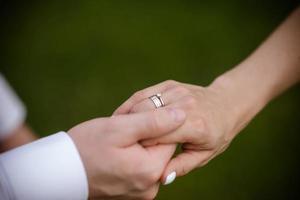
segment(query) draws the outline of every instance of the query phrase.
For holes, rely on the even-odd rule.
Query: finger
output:
[[[119,138],[116,140],[119,141],[124,145],[134,144],[139,141],[145,139],[153,138],[162,136],[173,131],[183,124],[185,120],[186,116],[185,112],[179,109],[169,108],[164,108],[142,113],[131,114],[127,115],[121,115],[110,118],[110,124],[108,124],[111,133],[118,133],[114,136]],[[121,132],[124,134],[119,134]]]
[[[176,148],[176,144],[160,144],[162,145],[158,145],[147,147],[147,149],[151,157],[159,161],[160,161],[163,166],[167,166],[166,165],[172,157],[175,152]]]
[[[162,182],[164,185],[168,185],[174,181],[176,177],[179,177],[185,175],[190,172],[194,169],[198,167],[209,157],[210,153],[211,152],[206,151],[202,152],[192,151],[184,151],[184,152],[178,155],[170,161],[165,170],[162,177]]]
[[[171,133],[167,135],[164,135],[160,137],[155,138],[155,137],[149,139],[145,139],[141,141],[140,142],[141,145],[145,147],[154,146],[154,145],[163,144],[171,144],[184,143],[184,142],[182,134],[176,134],[180,131],[175,130],[177,131]]]
[[[148,111],[156,109],[156,108],[153,102],[148,98],[145,99],[133,106],[129,112],[132,113],[136,113]]]
[[[168,89],[164,92],[163,92],[161,97],[164,102],[166,106],[169,105],[171,105],[176,102],[183,98],[183,97],[187,95],[187,92],[183,91],[181,88],[177,88],[175,87],[173,88]],[[147,99],[144,99],[135,105],[131,108],[130,113],[142,112],[152,110],[156,108],[153,102],[149,98],[145,98]]]
[[[127,100],[118,108],[116,110],[113,114],[114,115],[126,114],[130,112],[131,108],[136,104],[145,99],[155,94],[164,92],[166,90],[171,87],[175,85],[177,83],[174,81],[166,81],[153,86],[152,86],[138,92],[137,92]]]
[[[146,148],[148,153],[148,156],[146,160],[145,159],[145,164],[149,166],[147,167],[150,169],[148,173],[151,174],[151,183],[159,183],[165,169],[165,168],[175,152],[176,148],[176,145],[173,144],[169,145],[158,145]]]

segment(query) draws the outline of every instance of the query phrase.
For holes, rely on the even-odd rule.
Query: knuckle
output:
[[[180,170],[180,174],[183,175],[189,174],[188,173],[189,171],[186,165],[183,165]]]
[[[177,85],[179,86],[176,86],[175,91],[177,94],[185,95],[190,94],[190,90],[185,87],[181,85]]]
[[[187,106],[192,107],[194,107],[197,103],[197,102],[196,98],[192,95],[189,95],[185,97],[184,102],[185,102]]]
[[[203,118],[199,118],[195,120],[194,123],[194,129],[195,129],[197,133],[202,133],[200,134],[204,133],[208,133],[206,129],[205,120]]]
[[[178,84],[178,82],[174,80],[168,80],[164,82],[166,85],[173,86]]]
[[[130,113],[138,113],[139,111],[138,105],[137,107],[136,105],[132,107],[130,111]]]
[[[211,138],[211,134],[210,133],[207,129],[207,126],[204,119],[200,117],[200,118],[197,119],[192,122],[192,128],[194,132],[193,137],[192,139],[198,141],[200,137],[201,139],[201,141],[206,141],[206,142]]]
[[[140,99],[145,97],[145,92],[142,90],[135,92],[132,97],[134,98],[132,99]]]

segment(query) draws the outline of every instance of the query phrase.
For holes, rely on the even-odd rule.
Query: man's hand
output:
[[[87,172],[90,196],[91,199],[154,199],[158,191],[160,178],[175,149],[174,145],[159,145],[146,148],[139,144],[139,141],[163,136],[173,131],[182,125],[185,119],[185,114],[182,110],[165,108],[153,111],[136,114],[114,116],[110,118],[101,118],[88,121],[78,125],[67,132],[74,141],[78,149]]]

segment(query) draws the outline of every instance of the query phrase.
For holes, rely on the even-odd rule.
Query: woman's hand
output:
[[[261,46],[239,65],[220,76],[208,87],[203,87],[185,84],[172,81],[167,81],[136,93],[119,108],[115,112],[115,114],[123,114],[133,112],[141,112],[147,110],[154,109],[154,104],[147,98],[158,93],[162,93],[162,97],[167,107],[177,107],[183,109],[187,114],[187,119],[183,126],[169,135],[149,140],[143,141],[143,145],[154,145],[160,143],[183,143],[183,152],[169,162],[163,176],[163,181],[169,183],[175,171],[179,177],[189,172],[194,168],[202,166],[226,149],[232,140],[241,129],[246,126],[249,122],[267,103],[293,85],[300,81],[300,63],[299,59],[300,45],[300,28],[299,24],[300,16],[300,8],[298,8],[285,20]]]
[[[158,93],[162,93],[162,98],[167,107],[179,108],[185,111],[187,115],[187,119],[183,125],[171,134],[157,138],[142,141],[143,146],[151,146],[159,144],[182,143],[182,153],[177,156],[170,161],[162,177],[165,184],[170,183],[170,178],[174,177],[174,172],[179,176],[183,176],[195,168],[203,166],[213,158],[224,151],[239,131],[246,125],[253,115],[240,115],[242,108],[235,104],[235,100],[231,99],[229,94],[226,93],[218,82],[208,87],[204,87],[180,83],[175,81],[167,81],[143,90],[136,93],[117,109],[114,114],[120,114],[141,112],[154,109],[155,107],[153,103],[148,97]]]

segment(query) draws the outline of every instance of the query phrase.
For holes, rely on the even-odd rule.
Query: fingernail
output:
[[[171,184],[175,179],[176,177],[176,172],[174,171],[167,176],[165,181],[164,184],[165,185]]]
[[[170,112],[174,120],[179,122],[183,121],[186,117],[186,115],[184,111],[179,109],[170,109]]]

